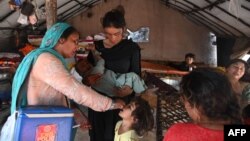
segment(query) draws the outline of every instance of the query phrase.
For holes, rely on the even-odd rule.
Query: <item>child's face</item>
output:
[[[194,62],[194,58],[190,57],[186,57],[188,58],[185,58],[186,63],[190,65],[191,64]]]
[[[76,67],[78,67],[79,72],[80,70],[79,74],[83,75],[87,75],[85,74],[90,71],[93,67],[88,61],[85,57],[84,59],[79,62]]]
[[[136,109],[136,105],[135,102],[132,102],[130,103],[123,108],[119,113],[119,116],[123,119],[133,119],[132,114],[132,112]]]

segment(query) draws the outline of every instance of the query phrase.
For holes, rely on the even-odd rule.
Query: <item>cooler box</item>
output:
[[[18,113],[15,130],[15,134],[14,141],[69,141],[71,140],[73,121],[73,117],[74,115],[72,110],[68,108],[64,107],[41,107],[36,106],[32,107],[26,107],[19,110]]]

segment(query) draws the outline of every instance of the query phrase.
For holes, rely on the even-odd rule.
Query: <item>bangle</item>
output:
[[[112,102],[110,107],[109,110],[113,110],[115,107],[115,102],[112,98]]]

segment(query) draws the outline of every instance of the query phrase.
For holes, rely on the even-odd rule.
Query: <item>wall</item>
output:
[[[76,28],[80,31],[82,37],[88,35],[92,35],[101,32],[102,30],[100,19],[104,14],[106,12],[110,10],[120,4],[124,6],[126,12],[125,17],[127,21],[127,27],[133,31],[143,26],[147,26],[150,27],[150,38],[148,43],[140,43],[139,45],[143,48],[142,53],[142,59],[159,60],[164,60],[181,61],[184,59],[184,55],[188,52],[192,52],[196,54],[196,60],[200,62],[210,63],[209,60],[209,55],[208,51],[211,51],[210,44],[209,31],[203,27],[195,24],[191,22],[178,12],[171,9],[167,7],[162,3],[158,0],[108,0],[107,2],[103,2],[84,12],[70,19],[68,22],[72,24]],[[89,18],[87,16],[87,12],[92,12],[93,16]]]

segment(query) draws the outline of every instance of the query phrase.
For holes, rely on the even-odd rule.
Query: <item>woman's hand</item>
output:
[[[121,88],[116,88],[118,87],[114,88],[114,90],[115,92],[118,97],[124,97],[130,95],[133,91],[134,90],[130,87],[126,85],[125,85]]]
[[[116,99],[115,101],[114,99],[114,108],[112,109],[123,109],[124,105],[125,107],[125,102],[124,101],[120,99]]]

